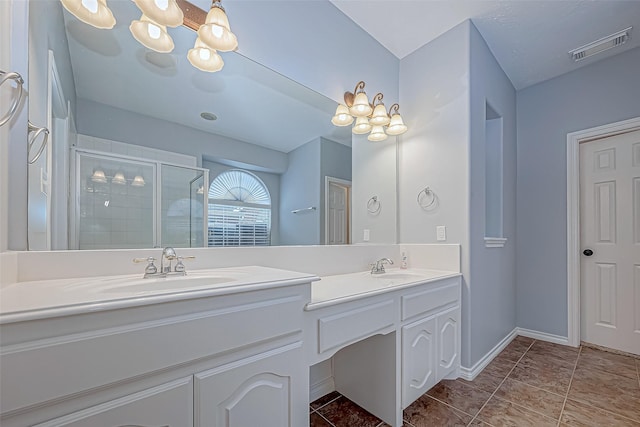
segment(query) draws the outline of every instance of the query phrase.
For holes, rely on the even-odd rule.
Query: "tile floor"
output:
[[[404,411],[404,427],[449,426],[620,426],[640,426],[640,360],[586,347],[573,348],[518,336],[471,382],[460,379],[442,381]],[[311,427],[382,427],[386,424],[338,393],[333,392],[313,402],[310,407]]]

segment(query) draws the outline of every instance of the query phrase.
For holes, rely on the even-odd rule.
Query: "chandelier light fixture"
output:
[[[352,128],[352,134],[365,134],[369,133],[367,139],[374,142],[386,140],[389,135],[395,136],[403,134],[408,130],[399,113],[399,104],[396,103],[392,105],[388,112],[382,101],[384,95],[380,92],[374,96],[372,104],[370,103],[364,89],[365,83],[361,80],[356,86],[353,92],[346,92],[344,95],[345,104],[339,104],[331,121],[336,126],[348,126],[355,122]]]
[[[146,48],[162,53],[172,52],[174,48],[174,43],[166,27],[177,27],[182,25],[196,32],[197,36],[193,48],[188,51],[187,56],[188,61],[197,69],[208,72],[217,72],[223,68],[224,62],[218,51],[227,52],[237,49],[238,43],[235,34],[231,31],[228,18],[220,0],[214,0],[208,13],[185,0],[133,0],[142,14],[140,19],[132,21],[129,28],[134,38]],[[107,5],[107,0],[60,0],[66,10],[83,22],[100,29],[110,29],[114,27],[116,21],[111,11]]]

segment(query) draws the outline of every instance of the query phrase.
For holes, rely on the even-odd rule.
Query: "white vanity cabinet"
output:
[[[309,377],[303,354],[303,325],[304,307],[310,298],[310,282],[316,278],[295,273],[274,284],[252,283],[226,293],[196,297],[183,293],[174,300],[168,297],[161,303],[136,300],[126,307],[67,315],[17,321],[13,318],[0,318],[1,365],[0,378],[3,394],[0,403],[0,423],[1,427],[52,426],[94,427],[105,426],[183,427],[256,426],[300,427],[308,424]]]
[[[437,282],[423,289],[408,293],[402,296],[402,319],[417,319],[405,324],[402,328],[402,404],[404,409],[441,380],[450,377],[457,377],[460,360],[460,278]]]
[[[437,363],[436,359],[437,337],[436,317],[432,316],[412,323],[402,327],[402,405],[404,409],[437,383],[436,377]]]
[[[33,427],[86,427],[109,426],[117,427],[154,426],[188,427],[193,426],[193,387],[192,376],[181,379],[130,395],[99,405],[39,424]]]
[[[326,278],[313,285],[312,302],[307,306],[306,355],[309,364],[315,364],[332,357],[333,379],[337,390],[393,427],[402,426],[402,411],[441,380],[447,378],[456,378],[459,374],[461,340],[460,328],[461,279],[459,274],[432,274],[431,279],[426,271],[424,280],[418,279],[404,285],[389,286],[384,275],[373,277],[358,275]],[[406,275],[411,278],[420,275],[418,271]],[[348,289],[357,289],[360,293],[348,293]],[[387,276],[393,278],[404,273],[396,273]],[[366,292],[367,284],[372,284],[370,292]],[[362,285],[362,280],[370,280]],[[354,284],[348,282],[353,278]]]
[[[308,413],[299,409],[308,407],[308,389],[297,388],[298,380],[308,375],[308,367],[303,362],[302,346],[297,343],[223,366],[195,374],[195,427],[219,426],[224,427],[273,426],[290,426],[294,427],[308,425]]]

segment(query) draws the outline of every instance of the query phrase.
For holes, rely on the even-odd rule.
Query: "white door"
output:
[[[581,249],[583,253],[581,259],[581,339],[587,342],[640,355],[640,131],[635,131],[580,144],[580,197]]]
[[[326,244],[332,245],[345,244],[349,244],[349,185],[345,183],[329,180],[326,187],[327,197],[327,210],[326,208],[327,221]]]

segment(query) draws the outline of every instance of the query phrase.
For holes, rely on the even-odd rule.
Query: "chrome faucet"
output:
[[[392,265],[394,264],[392,260],[388,258],[381,258],[374,263],[370,264],[371,268],[371,274],[381,274],[385,273],[384,262],[389,263],[387,264]]]
[[[157,268],[154,263],[157,259],[153,257],[141,258],[136,258],[132,261],[136,263],[147,262],[145,270],[144,278],[155,277],[180,276],[186,275],[186,269],[183,263],[184,260],[195,259],[195,256],[186,256],[188,257],[177,256],[175,249],[171,247],[166,247],[162,250],[162,254],[160,260],[160,269]],[[177,260],[176,264],[172,267],[172,261]],[[165,267],[165,258],[169,262]]]
[[[174,248],[170,247],[165,247],[162,252],[162,255],[160,261],[160,272],[163,274],[169,273],[172,271],[171,266],[172,261],[176,259],[177,257],[176,253]],[[166,268],[164,265],[164,261],[166,258],[169,262],[169,264]]]

